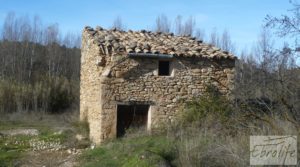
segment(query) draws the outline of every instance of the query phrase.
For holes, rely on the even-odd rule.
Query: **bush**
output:
[[[53,112],[59,112],[66,109],[71,106],[71,105],[75,99],[76,98],[72,91],[72,86],[70,82],[65,78],[60,78],[56,79],[50,79],[49,82],[51,88],[49,92],[49,102],[48,111]]]
[[[186,103],[181,116],[181,120],[183,124],[199,123],[203,119],[211,116],[215,118],[216,117],[224,122],[225,122],[229,119],[231,114],[232,114],[233,109],[229,100],[225,97],[220,94],[215,87],[211,86],[208,86],[206,92],[201,96],[190,101]]]
[[[231,166],[235,167],[244,166],[249,166],[249,136],[254,135],[299,135],[299,124],[289,120],[274,112],[270,112],[273,114],[261,113],[260,114],[253,112],[253,107],[246,106],[232,105],[231,102],[221,95],[212,87],[208,87],[207,91],[200,97],[194,99],[185,104],[180,116],[180,123],[169,125],[166,130],[168,138],[174,145],[176,148],[176,157],[175,166],[216,166],[214,167]]]

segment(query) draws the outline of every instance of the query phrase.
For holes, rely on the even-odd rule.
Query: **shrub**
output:
[[[202,95],[199,97],[193,99],[193,100],[186,103],[181,116],[181,120],[183,124],[198,123],[205,118],[212,116],[212,117],[217,118],[225,122],[228,120],[233,110],[231,106],[231,104],[229,100],[228,100],[218,92],[216,88],[212,86],[208,86],[206,92]]]
[[[61,111],[66,109],[71,106],[71,105],[75,98],[75,96],[72,91],[72,86],[70,82],[65,78],[55,78],[49,80],[50,89],[49,94],[49,102],[48,111],[53,112],[61,112]]]

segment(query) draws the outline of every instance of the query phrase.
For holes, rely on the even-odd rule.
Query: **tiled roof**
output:
[[[229,53],[211,45],[203,43],[195,38],[187,36],[176,36],[171,33],[150,32],[145,30],[137,31],[122,31],[114,29],[108,30],[102,28],[98,26],[94,29],[90,27],[85,27],[84,32],[88,32],[89,37],[93,39],[94,43],[98,45],[104,53],[117,54],[140,53],[159,54],[164,54],[176,56],[189,57],[217,58],[235,59],[236,57],[230,53]]]

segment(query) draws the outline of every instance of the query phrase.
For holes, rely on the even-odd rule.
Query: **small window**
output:
[[[169,76],[170,74],[170,61],[159,61],[158,72],[159,76]]]

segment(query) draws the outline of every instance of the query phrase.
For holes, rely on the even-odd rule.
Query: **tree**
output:
[[[4,40],[17,40],[16,33],[14,28],[15,26],[14,22],[15,20],[15,13],[13,12],[9,12],[6,17],[3,25],[3,31],[2,35]]]
[[[184,30],[182,23],[182,16],[178,15],[175,19],[174,25],[175,23],[175,29],[174,30],[176,35],[182,35],[183,33],[183,28]]]
[[[222,48],[222,49],[231,53],[234,53],[235,49],[234,44],[232,43],[230,35],[228,31],[226,30],[224,30],[220,41],[220,48]]]
[[[217,32],[217,30],[218,29],[214,28],[211,33],[210,36],[210,38],[209,43],[215,46],[219,47],[220,45],[220,41],[219,36]]]
[[[265,17],[266,22],[265,26],[268,27],[276,29],[278,35],[282,37],[285,36],[291,35],[292,36],[294,35],[299,36],[300,32],[300,6],[297,2],[293,2],[291,1],[289,2],[293,5],[293,9],[289,10],[292,14],[292,16],[287,16],[289,15],[284,14],[280,17],[276,17],[268,15]]]
[[[264,28],[259,37],[256,47],[249,53],[239,59],[236,65],[236,71],[237,73],[235,83],[236,83],[235,92],[235,97],[244,103],[249,104],[256,105],[254,112],[258,110],[261,112],[252,114],[258,114],[266,112],[270,114],[277,114],[283,116],[290,121],[295,122],[300,120],[300,114],[297,112],[300,108],[299,102],[300,88],[299,84],[300,80],[299,76],[300,74],[300,70],[295,65],[294,54],[286,43],[281,49],[275,49],[272,41],[272,37],[268,29]]]
[[[278,92],[278,97],[281,103],[289,112],[288,113],[295,117],[293,118],[299,121],[300,114],[296,111],[300,111],[300,104],[299,106],[300,98],[300,91],[296,90],[300,90],[299,81],[300,70],[299,65],[299,53],[300,49],[298,42],[300,34],[300,5],[295,1],[289,1],[293,7],[290,11],[291,15],[284,14],[280,17],[276,17],[267,15],[265,27],[269,28],[274,29],[276,34],[280,37],[289,37],[294,38],[296,42],[292,45],[295,45],[292,47],[286,43],[278,53],[274,58],[276,63],[276,78],[277,82],[280,87],[277,91]]]
[[[213,45],[222,49],[223,50],[234,54],[235,50],[235,47],[231,39],[229,32],[225,29],[222,34],[222,35],[219,34],[216,28],[214,28],[211,33],[210,36],[209,43]]]
[[[182,20],[182,16],[178,15],[175,19],[174,24],[175,29],[174,30],[176,35],[178,35],[183,36],[181,35],[192,36],[194,34],[195,30],[196,22],[195,20],[191,15],[184,23],[183,25]],[[198,34],[198,35],[202,35],[199,33],[201,33],[200,28]]]
[[[200,40],[204,41],[205,37],[205,31],[203,29],[197,28],[195,32],[195,37],[199,40]]]
[[[194,34],[196,22],[194,18],[191,16],[190,15],[189,19],[187,19],[184,25],[184,28],[183,35],[192,36]]]
[[[126,30],[126,29],[125,25],[124,25],[121,17],[119,15],[118,18],[117,16],[113,22],[112,28],[116,28],[118,30]]]
[[[169,33],[171,30],[171,25],[169,20],[167,16],[163,14],[162,14],[156,18],[154,31],[159,32]]]
[[[53,104],[63,104],[62,107],[76,102],[70,99],[76,99],[78,91],[78,87],[80,70],[80,35],[69,33],[64,36],[60,33],[58,24],[51,24],[43,27],[42,21],[37,15],[33,19],[27,16],[17,16],[11,11],[6,17],[1,33],[0,44],[0,112],[5,111],[11,112],[25,110],[49,110],[59,107]]]
[[[265,26],[266,27],[270,28],[275,30],[276,34],[280,37],[290,37],[295,39],[295,41],[298,41],[299,40],[300,32],[300,5],[295,1],[290,1],[293,7],[289,12],[292,14],[290,15],[284,14],[280,17],[276,17],[268,15],[266,16],[265,21],[266,21]],[[291,51],[295,51],[298,52],[300,51],[300,47],[298,43],[299,42],[295,42],[295,46],[294,47]],[[295,54],[294,57],[295,55],[296,63],[298,58],[300,58],[299,54]]]

